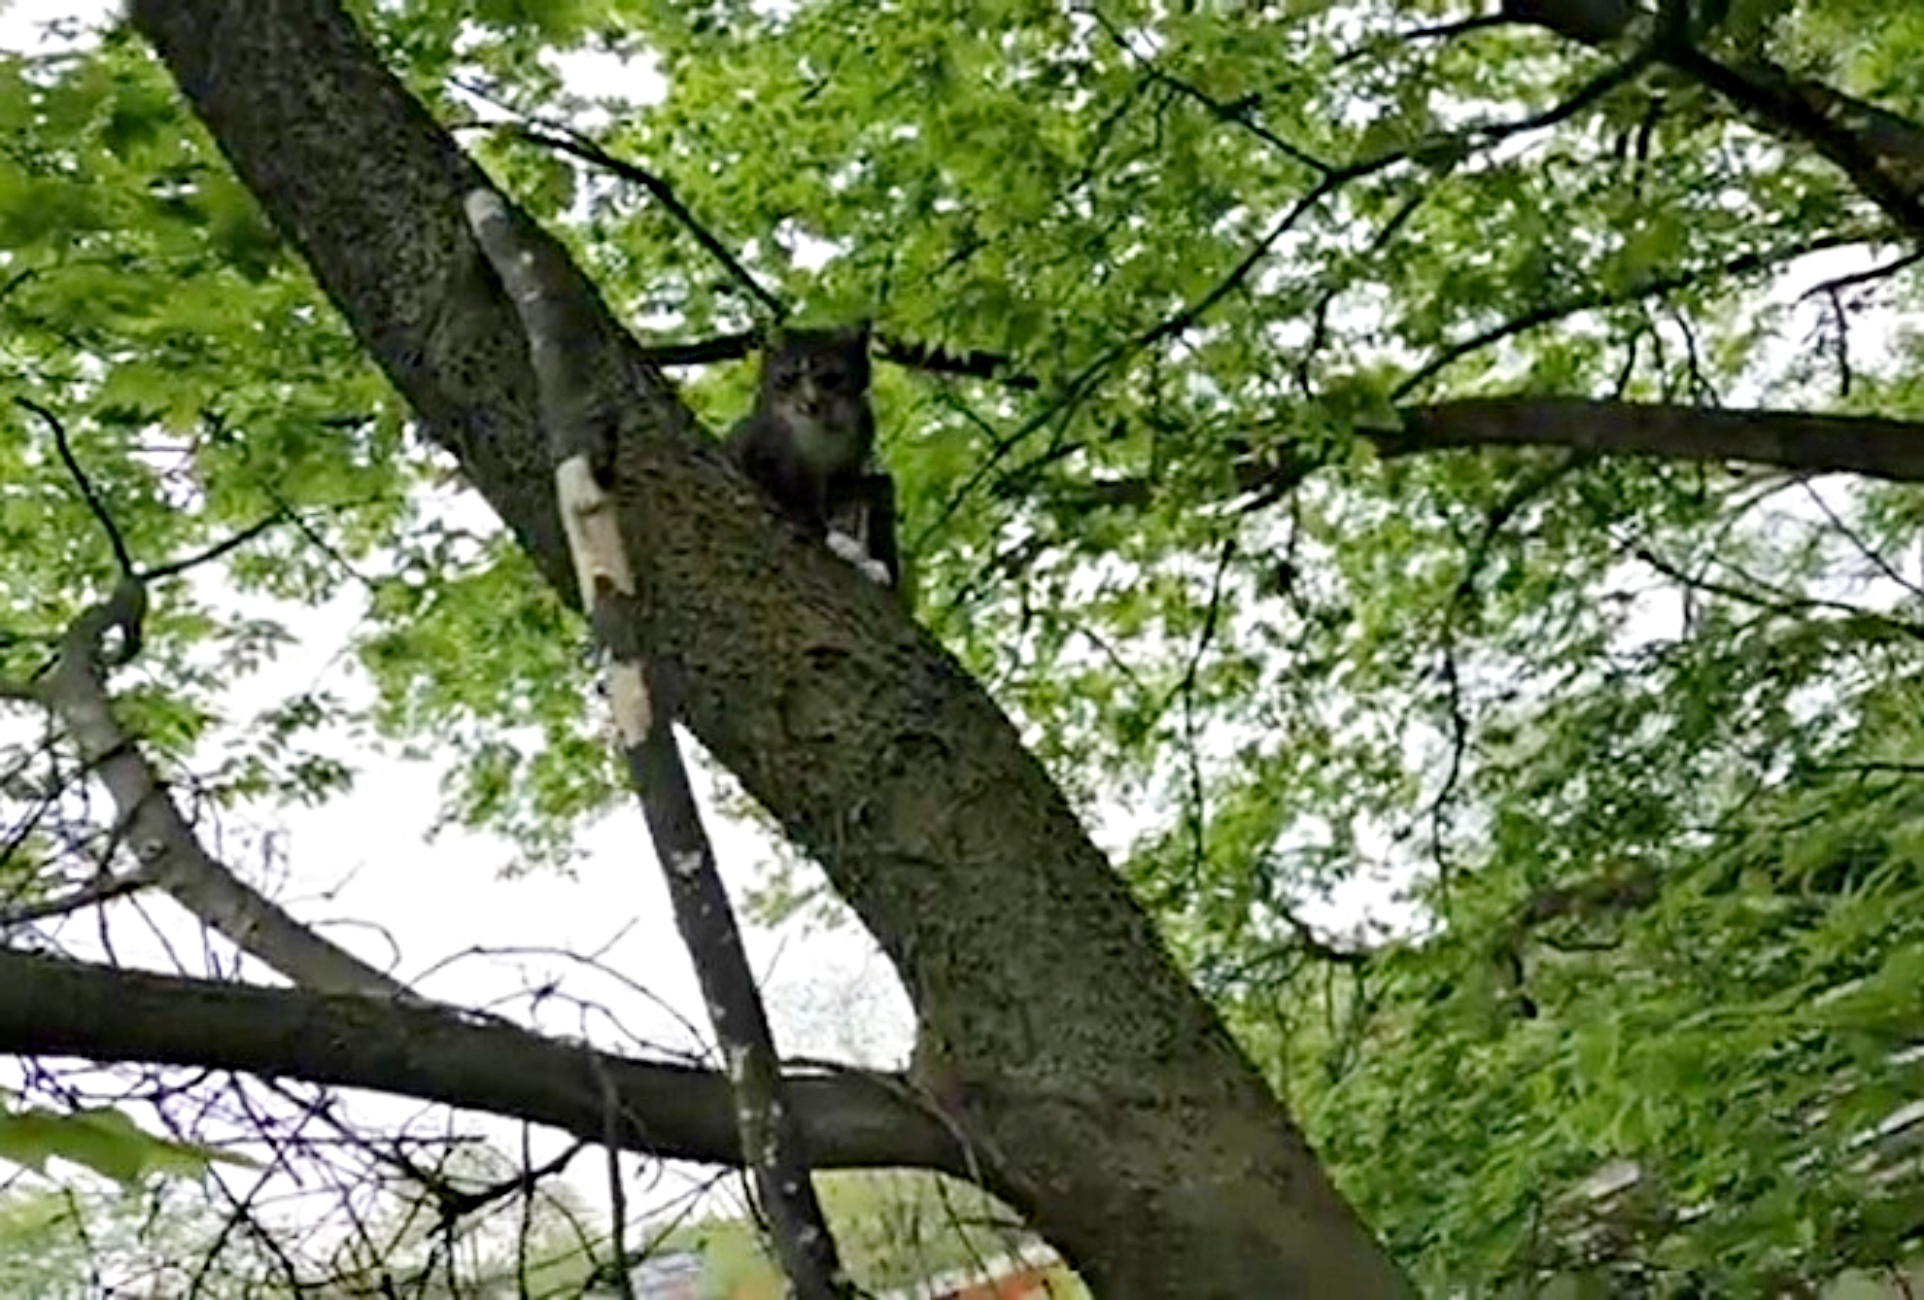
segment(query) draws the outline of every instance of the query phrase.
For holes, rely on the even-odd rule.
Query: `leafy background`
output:
[[[1921,498],[1909,487],[1530,449],[1381,459],[1365,437],[1395,404],[1518,392],[1917,414],[1923,406],[1914,268],[1823,290],[1822,281],[1897,260],[1893,234],[1827,164],[1748,127],[1699,87],[1521,27],[1404,36],[1464,15],[1438,4],[846,3],[401,3],[356,8],[389,59],[519,200],[565,231],[612,301],[652,338],[687,341],[753,324],[753,304],[658,202],[482,123],[512,113],[575,126],[659,177],[802,318],[872,315],[886,336],[1001,355],[1033,388],[880,366],[876,403],[926,622],[989,685],[1087,816],[1354,1199],[1427,1292],[1491,1294],[1561,1272],[1632,1294],[1772,1293],[1903,1257],[1922,1209],[1901,1122],[1920,1088]],[[476,515],[137,41],[111,32],[96,48],[0,62],[0,388],[58,412],[141,557],[180,555],[285,509],[299,520],[232,554],[217,577],[242,592],[312,603],[359,593],[371,709],[319,694],[290,700],[201,783],[211,800],[330,799],[353,775],[308,738],[327,725],[447,761],[446,818],[509,836],[517,868],[564,862],[619,787],[579,693],[591,678],[581,639],[511,545]],[[22,673],[113,568],[39,421],[20,411],[0,436],[0,671]],[[1735,3],[1717,39],[1924,119],[1924,11],[1908,5]],[[162,753],[184,757],[222,714],[222,687],[285,636],[271,620],[224,617],[192,584],[161,601],[130,718]],[[696,408],[720,426],[747,403],[748,364],[681,373]],[[629,71],[619,93],[585,94],[559,72],[564,51]],[[767,885],[773,913],[822,899],[799,865]],[[31,839],[0,870],[32,887]]]

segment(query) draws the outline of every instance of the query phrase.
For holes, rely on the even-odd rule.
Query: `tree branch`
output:
[[[1841,169],[1855,187],[1915,239],[1924,240],[1924,131],[1914,122],[1811,80],[1797,77],[1772,61],[1748,58],[1741,66],[1723,63],[1688,42],[1665,33],[1653,46],[1658,60],[1700,82],[1775,135],[1808,145]],[[1543,27],[1576,42],[1595,47],[1615,45],[1640,24],[1662,22],[1630,0],[1503,0],[1502,14],[1517,22]]]
[[[392,997],[411,997],[405,985],[310,929],[207,852],[145,753],[116,717],[108,691],[106,670],[128,661],[139,646],[145,584],[130,577],[109,598],[83,612],[64,636],[53,669],[31,688],[32,697],[58,716],[84,761],[111,795],[118,813],[112,844],[128,844],[140,865],[134,880],[154,883],[209,928],[295,982],[319,991],[351,992]],[[110,660],[102,642],[115,629],[121,641]]]
[[[1385,457],[1449,447],[1509,445],[1559,446],[1603,453],[1652,455],[1675,459],[1748,462],[1816,473],[1842,472],[1898,481],[1924,481],[1924,423],[1879,417],[1562,398],[1493,398],[1440,403],[1408,411],[1401,432],[1371,437]]]
[[[617,1137],[622,1148],[663,1157],[731,1165],[742,1164],[729,1084],[718,1072],[612,1055],[443,1007],[351,995],[275,989],[120,970],[37,954],[0,949],[0,1052],[222,1070],[390,1093],[550,1125],[589,1141],[602,1142],[610,1118],[603,1088],[614,1088]],[[911,1104],[912,1093],[898,1076],[849,1073],[795,1075],[788,1082],[812,1161],[820,1167],[907,1166],[966,1176],[968,1160],[944,1124]]]
[[[612,154],[588,137],[565,127],[545,123],[505,125],[502,129],[531,144],[567,154],[644,188],[695,237],[698,243],[725,268],[746,293],[760,304],[778,324],[787,315],[788,307],[750,273],[720,239],[709,230],[676,195],[671,185],[664,179],[629,161]]]
[[[853,1294],[814,1188],[792,1108],[787,1104],[772,1032],[673,729],[673,701],[662,698],[662,677],[632,633],[639,624],[631,551],[610,493],[613,427],[590,403],[592,350],[581,345],[594,334],[593,294],[555,241],[487,189],[467,195],[466,210],[478,241],[517,306],[526,332],[559,501],[579,581],[580,598],[598,638],[608,652],[611,701],[631,787],[640,802],[685,946],[693,962],[735,1092],[742,1143],[778,1257],[800,1300],[836,1300]]]
[[[1385,459],[1449,450],[1500,446],[1566,448],[1605,454],[1645,455],[1677,460],[1724,461],[1771,466],[1804,473],[1846,473],[1901,482],[1924,482],[1924,422],[1876,417],[1568,398],[1502,397],[1456,401],[1403,409],[1400,430],[1356,430]],[[1240,463],[1237,487],[1256,496],[1251,509],[1276,500],[1323,466],[1325,456],[1301,452],[1286,440]]]

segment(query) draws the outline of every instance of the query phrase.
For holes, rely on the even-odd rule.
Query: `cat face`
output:
[[[762,369],[765,403],[785,413],[795,423],[826,430],[853,428],[861,419],[871,378],[866,327],[848,329],[782,331],[769,339]]]

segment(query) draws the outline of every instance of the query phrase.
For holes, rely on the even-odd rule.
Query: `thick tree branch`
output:
[[[353,995],[274,989],[119,970],[37,954],[0,950],[0,1053],[224,1070],[402,1095],[552,1126],[599,1143],[610,1128],[606,1089],[614,1089],[617,1140],[625,1149],[671,1158],[729,1165],[742,1164],[729,1084],[718,1072],[616,1056],[441,1007]],[[968,1160],[942,1122],[913,1105],[907,1085],[894,1076],[851,1073],[798,1075],[787,1081],[812,1162],[821,1167],[909,1166],[966,1176]]]
[[[1729,460],[1817,473],[1839,472],[1900,481],[1924,481],[1924,423],[1876,417],[1557,398],[1496,398],[1440,403],[1408,412],[1403,431],[1375,439],[1384,456],[1461,446],[1542,445],[1609,453],[1644,454],[1684,460]]]
[[[1445,450],[1500,446],[1554,447],[1610,454],[1639,454],[1678,460],[1723,461],[1771,466],[1801,473],[1846,473],[1901,482],[1924,482],[1924,422],[1871,417],[1562,398],[1513,397],[1464,400],[1404,409],[1401,430],[1357,431],[1385,459]],[[1321,456],[1299,454],[1285,441],[1274,450],[1243,461],[1237,485],[1263,502],[1276,499],[1323,465]]]

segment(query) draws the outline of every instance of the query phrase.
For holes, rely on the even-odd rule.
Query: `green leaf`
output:
[[[125,1185],[135,1185],[151,1174],[190,1176],[202,1173],[211,1162],[250,1166],[256,1163],[239,1155],[204,1146],[173,1141],[145,1133],[127,1114],[109,1107],[60,1113],[31,1108],[0,1111],[0,1157],[43,1173],[49,1159],[57,1158],[80,1164]]]

